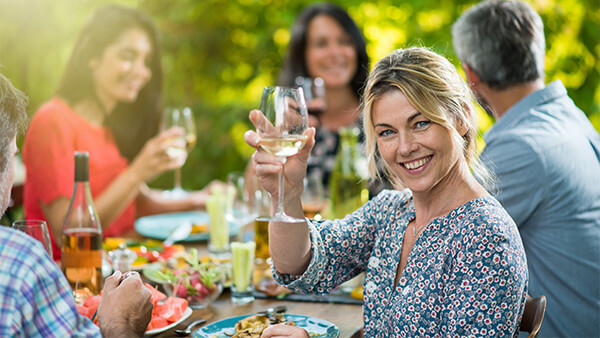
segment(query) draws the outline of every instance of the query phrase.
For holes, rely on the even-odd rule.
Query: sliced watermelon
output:
[[[91,309],[95,312],[99,305],[101,300],[101,296],[99,295],[95,295],[97,296],[91,296],[86,298],[84,301],[83,305]]]
[[[82,305],[76,304],[77,310],[79,314],[88,318],[91,319],[95,311],[95,310],[92,311],[91,309],[87,307]]]
[[[161,328],[167,326],[168,324],[167,320],[162,317],[153,315],[148,325],[147,330],[151,330]]]
[[[151,292],[151,302],[156,306],[157,303],[161,300],[166,298],[167,296],[163,293],[159,291],[148,283],[145,283],[145,285]]]

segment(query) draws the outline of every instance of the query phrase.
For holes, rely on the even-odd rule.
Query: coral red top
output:
[[[74,151],[87,151],[89,155],[89,167],[90,187],[93,198],[102,193],[117,176],[127,168],[128,160],[121,155],[115,142],[112,132],[107,128],[93,125],[75,112],[64,102],[57,97],[42,106],[33,117],[26,135],[23,148],[23,157],[26,168],[26,177],[24,189],[24,198],[25,218],[30,219],[46,219],[41,207],[41,202],[48,204],[60,197],[71,198],[74,184]],[[103,236],[115,236],[133,228],[136,213],[135,205],[132,201],[126,208],[108,227],[103,226]],[[55,259],[60,259],[60,249],[52,238],[53,253]]]

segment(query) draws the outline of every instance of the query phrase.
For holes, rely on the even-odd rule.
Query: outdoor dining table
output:
[[[177,336],[174,331],[177,329],[184,329],[191,322],[201,318],[207,321],[207,325],[214,322],[234,316],[249,315],[268,308],[283,305],[287,307],[287,313],[305,315],[326,320],[336,325],[340,329],[340,338],[351,337],[361,337],[362,321],[362,306],[351,304],[321,303],[303,302],[281,300],[261,299],[257,299],[253,302],[245,305],[235,305],[230,300],[230,294],[227,290],[217,300],[206,308],[193,310],[192,315],[187,319],[175,327],[168,330],[155,337],[170,337]],[[198,330],[198,326],[193,330]]]
[[[230,293],[228,289],[225,289],[221,296],[214,302],[205,308],[199,309],[194,309],[190,317],[174,327],[155,336],[156,337],[173,337],[178,336],[174,331],[178,329],[183,330],[190,323],[201,318],[206,319],[206,325],[231,317],[245,315],[251,315],[257,312],[281,305],[288,307],[286,313],[309,316],[325,320],[335,324],[339,329],[341,338],[352,337],[362,337],[362,331],[363,322],[362,313],[362,306],[357,304],[349,304],[299,301],[293,301],[282,299],[257,299],[249,304],[241,305],[233,304],[230,299]],[[187,242],[183,243],[186,249],[196,248],[200,257],[209,254],[206,241],[198,241],[196,242]],[[143,237],[136,233],[130,233],[127,237],[142,239]],[[194,328],[192,332],[202,327],[201,325]]]

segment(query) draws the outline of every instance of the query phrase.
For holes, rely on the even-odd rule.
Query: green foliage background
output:
[[[199,188],[213,179],[224,179],[228,171],[243,170],[252,151],[243,141],[243,132],[250,127],[247,117],[249,110],[258,106],[262,87],[274,83],[289,39],[289,30],[298,12],[311,1],[301,0],[123,0],[118,2],[143,9],[154,18],[162,34],[163,63],[165,75],[165,105],[191,105],[198,122],[198,144],[183,169],[184,188]],[[107,2],[102,0],[0,0],[0,70],[30,96],[30,114],[52,96],[79,30],[90,13]],[[530,2],[544,19],[547,43],[546,82],[561,78],[577,105],[587,113],[596,129],[600,130],[600,14],[598,0],[539,0]],[[336,2],[346,8],[364,32],[372,64],[395,48],[419,45],[429,47],[449,58],[455,65],[459,66],[452,47],[450,27],[461,12],[477,1],[469,0],[448,1],[438,0],[417,0],[407,1],[377,0],[373,1],[345,0]],[[154,187],[172,187],[172,174],[166,174],[153,182]],[[482,129],[488,128],[492,121],[481,115]]]

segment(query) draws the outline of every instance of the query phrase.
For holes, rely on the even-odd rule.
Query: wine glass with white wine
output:
[[[168,152],[174,153],[169,156],[177,156],[177,152],[185,152],[189,153],[195,146],[197,137],[196,134],[196,127],[192,111],[189,107],[185,107],[180,109],[169,108],[165,109],[163,122],[162,125],[162,130],[166,130],[174,126],[182,127],[185,131],[183,138],[186,147],[185,149],[173,147],[173,149],[168,149]],[[177,168],[175,171],[174,189],[165,191],[168,198],[175,199],[181,199],[187,197],[187,192],[182,188],[181,181],[181,168]]]
[[[317,119],[319,119],[321,115],[327,108],[326,100],[325,95],[325,89],[324,80],[319,77],[314,78],[298,76],[295,80],[295,84],[299,87],[302,87],[306,102],[307,106],[308,114],[312,116]]]
[[[295,88],[274,86],[276,87],[265,87],[262,97],[260,109],[264,117],[259,120],[256,126],[258,134],[261,138],[260,145],[266,151],[277,156],[284,158],[295,155],[303,147],[306,142],[306,136],[302,134],[308,125],[308,114],[303,92],[302,88]],[[283,169],[279,172],[278,203],[277,210],[275,214],[268,219],[272,221],[292,223],[303,222],[304,220],[287,215],[284,210],[284,182]]]

